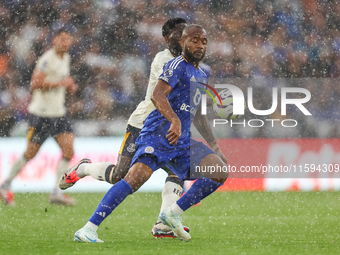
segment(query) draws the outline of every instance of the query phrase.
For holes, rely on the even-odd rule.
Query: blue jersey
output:
[[[199,89],[206,87],[198,82],[207,83],[208,76],[200,67],[197,69],[181,55],[170,61],[168,63],[165,67],[163,72],[159,78],[169,84],[172,88],[171,92],[167,96],[167,97],[173,110],[177,115],[181,121],[182,127],[182,134],[177,143],[178,146],[190,146],[190,127],[194,116],[200,104],[203,91]],[[157,110],[152,111],[145,121],[139,137],[136,143],[143,144],[143,137],[148,137],[149,141],[150,136],[155,137],[155,139],[163,143],[167,147],[172,147],[175,145],[170,145],[166,137],[168,131],[172,122],[168,120]]]

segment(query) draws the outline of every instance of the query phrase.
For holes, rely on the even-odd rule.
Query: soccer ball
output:
[[[222,104],[221,106],[220,101],[218,97],[216,95],[215,100],[216,103],[213,106],[214,113],[219,117],[223,119],[231,120],[232,119],[236,119],[240,117],[240,115],[233,115],[233,96],[230,90],[228,89],[224,89],[218,93],[219,96],[222,102]]]

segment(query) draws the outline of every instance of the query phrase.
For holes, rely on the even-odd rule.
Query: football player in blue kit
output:
[[[163,166],[167,166],[182,180],[190,179],[190,170],[198,166],[203,167],[215,165],[227,169],[227,160],[221,151],[212,133],[211,129],[205,116],[200,113],[200,103],[202,95],[200,88],[205,87],[200,83],[207,83],[207,75],[199,66],[199,62],[203,59],[208,42],[206,32],[202,26],[194,24],[187,26],[184,30],[180,41],[183,51],[183,55],[169,61],[160,77],[154,90],[151,99],[156,108],[146,119],[140,134],[136,141],[137,149],[128,172],[124,179],[116,183],[106,194],[85,226],[75,233],[74,240],[81,242],[104,242],[98,238],[97,231],[98,227],[107,216],[130,194],[136,191],[149,179],[153,172]],[[227,172],[222,176],[212,178],[200,177],[179,200],[160,213],[160,218],[162,222],[170,227],[176,236],[183,240],[187,241],[191,240],[190,234],[185,231],[182,225],[180,215],[185,211],[215,191],[224,183],[228,176]],[[199,131],[212,149],[205,144],[191,139],[190,128],[192,121],[195,126],[200,125]]]
[[[131,162],[137,147],[135,142],[138,137],[147,117],[155,108],[154,104],[151,100],[152,94],[159,78],[168,62],[178,56],[182,54],[182,48],[179,42],[184,28],[187,24],[185,19],[177,17],[166,21],[162,27],[162,34],[168,47],[162,51],[158,52],[152,62],[150,70],[149,80],[145,97],[143,101],[139,103],[137,107],[128,119],[126,131],[119,153],[116,165],[109,162],[92,163],[90,159],[85,158],[79,161],[76,165],[65,171],[64,175],[60,178],[59,187],[63,190],[70,188],[77,182],[83,178],[89,175],[100,181],[105,181],[112,184],[116,183],[125,177],[130,168]],[[178,200],[182,194],[184,181],[178,178],[171,170],[164,166],[163,168],[169,176],[166,178],[162,194],[162,202],[160,212]],[[174,237],[173,231],[167,226],[162,223],[157,216],[157,220],[151,231],[152,235],[157,238]],[[184,228],[189,232],[189,227]]]

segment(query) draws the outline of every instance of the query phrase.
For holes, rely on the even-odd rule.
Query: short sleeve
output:
[[[173,88],[175,87],[175,86],[182,77],[183,77],[184,73],[184,68],[182,63],[186,61],[183,60],[183,58],[176,58],[168,62],[159,78],[167,83]]]
[[[47,58],[46,58],[44,54],[37,62],[36,66],[35,70],[36,69],[46,74],[47,72],[49,62]]]
[[[157,78],[162,74],[167,63],[163,63],[157,62],[156,63],[152,63],[152,66],[154,73],[157,77]]]

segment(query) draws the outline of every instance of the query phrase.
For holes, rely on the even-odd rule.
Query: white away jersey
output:
[[[52,88],[44,90],[36,89],[33,90],[32,98],[30,103],[28,107],[28,112],[37,116],[42,117],[63,117],[66,113],[65,103],[65,99],[66,89],[63,87],[59,87],[57,88]],[[58,82],[70,75],[70,57],[66,52],[63,56],[63,58],[56,54],[54,47],[41,56],[38,60],[35,69],[36,69],[42,72],[46,75],[46,81],[51,82]]]
[[[140,103],[135,110],[131,115],[127,123],[132,126],[136,127],[140,129],[143,127],[143,123],[146,118],[155,108],[155,107],[151,100],[151,97],[158,80],[159,76],[163,73],[163,69],[168,62],[174,58],[174,57],[168,48],[163,51],[157,53],[151,65],[151,69],[150,74],[145,100]]]

